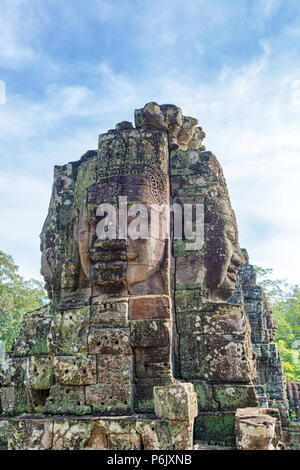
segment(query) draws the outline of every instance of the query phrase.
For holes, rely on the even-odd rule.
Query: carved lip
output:
[[[139,254],[137,253],[127,253],[127,259],[128,261],[132,261],[138,258]]]
[[[231,264],[228,268],[227,272],[227,276],[234,282],[236,282],[237,275],[238,269],[234,267]]]
[[[127,264],[127,262],[125,261],[119,260],[115,260],[111,261],[106,261],[102,262],[100,261],[94,262],[94,266],[97,268],[106,271],[104,270],[117,269],[122,269],[126,268]]]

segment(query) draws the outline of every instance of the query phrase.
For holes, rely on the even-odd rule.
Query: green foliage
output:
[[[286,380],[291,381],[300,381],[300,363],[299,356],[300,356],[299,352],[295,349],[287,347],[286,343],[282,340],[276,341],[276,343],[280,354],[281,360],[281,364],[286,376]]]
[[[300,337],[300,290],[299,286],[293,286],[287,296],[284,302],[280,302],[278,306],[280,313],[291,327],[293,332],[296,337]]]
[[[258,283],[264,290],[267,295],[269,301],[273,304],[277,302],[284,301],[287,293],[289,289],[289,285],[286,280],[282,280],[272,279],[273,269],[267,268],[263,268],[255,265],[256,274],[257,272]]]
[[[280,354],[282,367],[285,373],[287,381],[300,381],[300,347],[298,351],[295,345],[296,340],[300,340],[300,290],[299,286],[290,286],[286,280],[275,280],[270,278],[273,272],[273,269],[266,269],[256,266],[256,270],[258,278],[258,284],[263,287],[273,310],[275,322],[277,327],[275,340]]]
[[[291,408],[289,411],[289,415],[290,419],[292,422],[296,420],[297,419],[297,415],[295,413]]]
[[[4,341],[8,351],[11,347],[14,339],[19,331],[22,319],[26,312],[34,310],[38,308],[46,302],[46,295],[41,283],[35,280],[25,281],[22,276],[18,273],[18,266],[16,266],[12,257],[0,251],[0,340]]]

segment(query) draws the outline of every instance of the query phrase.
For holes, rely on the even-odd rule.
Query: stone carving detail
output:
[[[107,133],[99,136],[99,151],[89,151],[78,161],[55,168],[53,189],[48,214],[41,234],[42,270],[50,302],[49,306],[27,315],[19,336],[7,357],[2,373],[1,403],[4,419],[0,421],[6,429],[9,449],[32,448],[173,449],[193,449],[193,421],[198,409],[192,384],[182,384],[174,378],[172,367],[173,319],[172,314],[170,241],[159,234],[146,237],[131,238],[116,232],[114,237],[104,238],[98,236],[99,223],[106,214],[98,211],[111,205],[116,208],[117,231],[120,231],[121,203],[125,198],[130,218],[130,209],[137,204],[150,208],[163,204],[169,207],[170,195],[168,134],[167,130],[143,128],[135,129],[129,123],[123,122]],[[154,408],[154,391],[156,386],[160,391],[156,398],[157,410],[166,405],[165,396],[179,412],[183,396],[189,412],[183,411],[176,416],[166,416],[163,410],[155,417]],[[17,425],[8,418],[23,413],[33,416],[25,419],[17,418]],[[50,416],[73,416],[58,422]],[[150,225],[158,222],[150,211]],[[42,437],[39,443],[33,438],[37,432]],[[138,420],[133,417],[138,414],[142,417]]]
[[[258,401],[253,380],[257,377],[249,320],[241,301],[228,302],[235,290],[239,271],[246,261],[239,246],[237,225],[221,166],[215,156],[201,145],[205,135],[195,118],[183,116],[181,109],[173,105],[162,105],[152,102],[135,112],[135,128],[127,121],[119,122],[115,128],[99,136],[98,151],[89,151],[78,161],[55,167],[53,188],[48,214],[41,233],[42,271],[50,301],[49,305],[26,315],[20,333],[7,357],[1,373],[1,401],[0,434],[10,449],[193,449],[193,438],[221,445],[235,446],[235,413],[237,408],[257,407]],[[185,232],[181,238],[176,235],[175,212],[167,222],[167,238],[160,232],[149,230],[147,236],[127,237],[122,221],[131,222],[139,214],[140,219],[157,229],[164,219],[158,212],[162,205],[168,210],[176,204],[184,210],[192,205],[203,208],[201,219],[189,224],[200,230],[202,242],[194,250]],[[98,236],[105,219],[107,237]],[[116,208],[116,213],[109,213],[111,205]],[[260,338],[260,329],[252,332]]]
[[[281,414],[281,418],[283,426],[287,426],[289,422],[289,406],[287,398],[285,377],[281,367],[280,356],[276,344],[272,343],[275,337],[275,325],[272,310],[268,302],[265,294],[262,288],[256,284],[256,275],[255,268],[249,262],[249,257],[247,251],[243,249],[246,264],[239,269],[239,279],[235,296],[229,301],[237,301],[236,295],[244,306],[249,319],[251,327],[251,340],[256,359],[257,375],[255,379],[256,392],[259,398],[260,406],[268,408],[278,408]]]
[[[222,169],[217,159],[212,153],[198,149],[183,151],[179,149],[170,151],[171,192],[172,202],[180,204],[204,204],[204,244],[201,250],[186,250],[187,240],[173,240],[173,253],[175,265],[175,315],[177,329],[175,355],[178,376],[193,383],[198,396],[199,415],[195,420],[195,439],[216,444],[232,446],[235,442],[234,425],[234,415],[237,407],[256,406],[258,402],[253,383],[256,372],[251,342],[251,333],[249,321],[241,305],[231,305],[226,302],[234,292],[239,268],[245,263],[244,256],[239,246],[237,225]]]
[[[59,299],[74,291],[83,299],[89,299],[93,293],[89,290],[98,285],[116,287],[129,285],[144,281],[153,276],[165,255],[165,244],[163,240],[149,239],[144,243],[117,239],[99,243],[95,234],[98,220],[97,209],[100,204],[109,204],[118,205],[118,197],[127,196],[128,203],[159,204],[168,203],[168,152],[166,134],[156,131],[126,130],[112,131],[99,137],[99,152],[91,151],[84,155],[81,160],[55,169],[54,184],[49,211],[41,236],[42,254],[42,271],[50,298]],[[138,270],[138,265],[144,268]],[[135,259],[139,256],[139,262]]]
[[[181,108],[174,105],[159,105],[155,102],[150,102],[141,109],[135,110],[135,122],[136,128],[150,129],[159,129],[168,133],[170,150],[183,149],[181,150],[194,149],[206,150],[202,143],[202,142],[206,136],[201,127],[196,127],[198,123],[197,119],[185,116],[183,116]]]

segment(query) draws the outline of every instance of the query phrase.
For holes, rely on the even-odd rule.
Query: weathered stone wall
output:
[[[150,206],[170,203],[169,180],[169,137],[185,146],[195,135],[196,120],[185,119],[179,108],[172,106],[163,110],[167,124],[167,129],[143,128],[134,129],[130,123],[121,123],[107,133],[99,136],[99,151],[89,151],[79,161],[55,168],[53,189],[48,214],[41,234],[42,268],[48,294],[51,301],[49,305],[26,315],[21,331],[6,359],[1,375],[1,403],[3,415],[2,428],[8,422],[7,429],[9,448],[37,448],[38,444],[31,442],[35,435],[41,436],[41,448],[94,448],[93,435],[100,448],[153,448],[145,442],[154,431],[158,449],[190,449],[193,444],[193,421],[198,409],[192,384],[182,384],[174,379],[172,368],[173,327],[170,256],[170,241],[159,234],[129,239],[125,234],[101,238],[98,233],[99,225],[109,204],[117,209],[119,231],[121,212],[120,201],[126,200],[128,215],[135,204]],[[152,422],[131,420],[127,437],[127,423],[112,416],[136,416],[151,415]],[[40,420],[19,418],[21,414],[39,415]],[[154,391],[158,389],[156,400],[157,418],[154,409]],[[99,416],[108,417],[104,425]],[[58,421],[48,415],[61,416]],[[109,220],[108,231],[114,225]],[[163,427],[167,436],[161,437]],[[200,146],[201,137],[194,144]],[[119,426],[121,431],[113,431]]]
[[[198,150],[177,150],[170,153],[171,191],[173,204],[196,204],[203,205],[204,243],[200,250],[187,250],[186,245],[190,240],[173,240],[173,251],[175,270],[175,278],[174,285],[177,346],[176,359],[178,377],[193,383],[198,396],[198,404],[199,414],[195,421],[195,437],[200,440],[223,445],[235,445],[234,420],[235,410],[240,407],[256,406],[258,402],[252,381],[255,376],[255,368],[250,337],[250,325],[242,305],[232,305],[225,302],[235,289],[237,270],[243,264],[244,260],[238,244],[238,233],[235,219],[222,170],[215,156],[210,152]]]
[[[243,304],[251,325],[251,340],[254,352],[256,356],[256,364],[257,374],[255,380],[255,386],[261,408],[279,408],[283,426],[289,425],[289,406],[286,391],[286,384],[279,354],[276,344],[272,343],[275,337],[275,325],[272,310],[268,302],[265,294],[262,288],[257,285],[255,268],[249,262],[249,257],[247,251],[243,250],[246,262],[239,270],[239,281],[233,301],[239,300]]]
[[[288,426],[283,429],[283,438],[286,445],[286,449],[289,450],[300,450],[300,423],[298,422],[293,422]]]
[[[236,410],[235,421],[236,447],[239,450],[280,450],[284,449],[284,445],[282,442],[282,432],[280,415],[278,409],[270,408],[245,408]]]
[[[105,417],[59,418],[44,417],[35,419],[25,418],[12,419],[8,421],[0,420],[0,427],[6,428],[6,432],[9,450],[116,450],[171,450],[176,448],[175,440],[183,429],[175,430],[167,420],[152,419],[118,418]],[[186,427],[182,421],[182,428],[186,431]],[[191,448],[187,443],[184,448]]]
[[[296,419],[300,421],[300,382],[289,381],[288,383],[287,381],[287,395],[289,403],[290,408],[295,414]]]
[[[22,412],[84,415],[88,414],[117,415],[129,414],[133,412],[153,413],[153,386],[171,384],[173,379],[171,362],[172,338],[171,298],[167,273],[169,261],[168,246],[163,239],[146,240],[140,248],[134,240],[129,247],[121,240],[97,243],[96,235],[97,207],[105,202],[117,205],[119,196],[126,195],[128,202],[151,203],[166,202],[168,198],[168,151],[166,135],[157,131],[126,129],[112,131],[99,137],[99,152],[87,152],[80,161],[56,168],[52,196],[48,215],[42,231],[42,268],[51,302],[49,306],[29,314],[6,362],[2,382],[2,406],[4,413],[14,415]],[[138,262],[128,257],[128,249],[140,257]]]

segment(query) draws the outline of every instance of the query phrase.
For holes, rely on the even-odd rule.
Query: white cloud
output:
[[[264,16],[268,17],[269,16],[277,10],[281,2],[281,0],[260,0],[261,10]]]
[[[48,206],[50,197],[51,187],[45,179],[27,174],[22,175],[7,172],[0,174],[0,209],[1,219],[0,228],[1,250],[13,255],[15,259],[20,266],[20,273],[27,278],[39,278],[40,253],[39,250],[39,236]]]
[[[34,41],[36,38],[36,32],[43,26],[44,18],[38,2],[32,0],[30,3],[26,0],[2,0],[1,4],[0,27],[0,56],[2,60],[2,65],[14,67],[21,62],[30,61],[38,57],[37,49]]]
[[[13,255],[28,275],[38,277],[39,251],[37,238],[47,211],[51,188],[53,165],[77,159],[88,149],[96,147],[98,133],[112,127],[121,120],[133,120],[133,110],[153,100],[163,103],[174,103],[182,107],[184,114],[197,117],[207,134],[206,147],[215,153],[223,166],[240,227],[241,244],[247,248],[253,263],[274,268],[278,277],[289,277],[292,282],[299,283],[300,251],[298,247],[300,230],[298,176],[300,172],[300,142],[299,138],[300,120],[300,68],[284,40],[297,33],[292,27],[287,28],[276,38],[260,37],[261,55],[240,67],[224,66],[222,71],[204,84],[200,68],[197,79],[174,61],[174,43],[186,33],[190,41],[200,24],[195,21],[189,31],[174,20],[178,9],[170,9],[170,3],[164,1],[156,17],[145,23],[145,16],[136,14],[135,23],[144,26],[138,46],[142,49],[152,39],[169,50],[161,61],[149,62],[149,68],[142,77],[137,77],[129,70],[115,72],[113,63],[99,61],[98,65],[90,64],[97,82],[88,86],[81,83],[66,86],[50,85],[45,88],[44,96],[37,101],[9,93],[6,106],[0,106],[0,138],[2,142],[2,175],[0,179],[1,191],[1,219],[7,222],[0,227],[1,247]],[[33,33],[39,27],[35,24],[20,31],[21,16],[16,13],[16,6],[29,3],[21,0],[4,0],[5,14],[0,21],[4,26],[2,34],[8,46],[0,46],[0,57],[10,62],[33,58],[37,51],[32,47]],[[262,21],[279,7],[279,2],[263,1],[258,20]],[[102,20],[111,21],[116,12],[111,3],[102,1]],[[204,29],[224,25],[229,12],[222,16],[218,8],[212,24],[206,25],[204,19]],[[206,49],[198,37],[195,46],[201,56],[206,55]],[[187,2],[189,15],[194,15],[194,2]],[[165,63],[167,59],[173,63],[166,74]],[[154,7],[147,1],[147,18]],[[126,3],[120,14],[121,19],[125,16]],[[5,29],[4,17],[9,25]]]
[[[300,143],[299,139],[300,109],[295,103],[295,91],[300,70],[284,71],[276,76],[272,75],[272,63],[266,54],[248,65],[237,69],[224,69],[219,80],[207,85],[175,77],[152,77],[151,82],[136,83],[125,74],[115,74],[107,64],[101,64],[97,70],[105,89],[93,90],[79,86],[61,88],[51,87],[47,90],[44,102],[36,103],[15,100],[8,112],[3,114],[1,126],[9,137],[8,141],[17,136],[23,149],[22,159],[31,153],[42,161],[34,164],[42,169],[48,168],[48,179],[42,184],[17,178],[18,195],[4,210],[5,218],[10,221],[1,233],[5,240],[9,238],[12,246],[18,243],[15,221],[21,219],[26,244],[35,239],[46,213],[46,204],[50,196],[52,166],[76,159],[88,148],[95,148],[97,131],[104,131],[122,119],[133,119],[133,109],[154,98],[159,102],[173,102],[181,106],[185,114],[196,116],[207,133],[207,148],[215,153],[223,166],[240,227],[241,244],[247,248],[253,263],[275,268],[278,277],[289,277],[292,282],[299,282],[300,252],[297,248],[300,229],[300,220],[298,216],[298,177],[300,170]],[[88,119],[86,125],[80,124],[76,132],[64,133],[64,128],[74,116]],[[40,149],[35,149],[32,140],[41,132]],[[26,204],[20,206],[21,194],[25,194]],[[3,193],[7,199],[8,178]],[[52,142],[52,131],[58,137]],[[95,125],[98,117],[100,126]],[[39,200],[44,201],[37,206]]]

